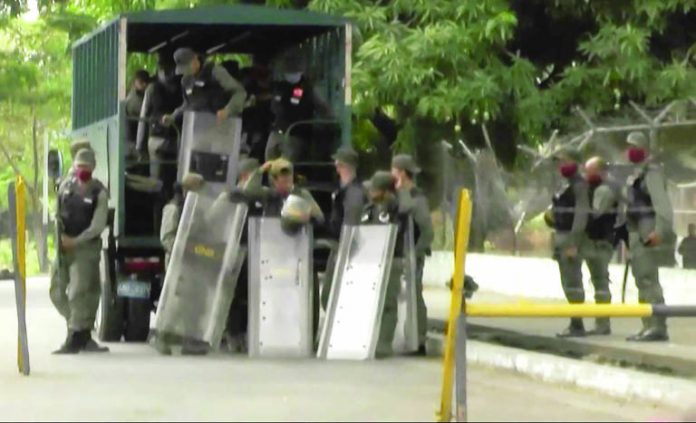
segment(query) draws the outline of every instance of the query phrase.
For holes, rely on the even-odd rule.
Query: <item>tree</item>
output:
[[[486,123],[494,128],[502,125],[506,138],[499,154],[509,166],[514,162],[515,143],[539,144],[553,128],[568,129],[571,106],[581,105],[596,114],[607,113],[630,100],[653,105],[696,92],[696,71],[693,66],[696,49],[696,32],[690,24],[696,17],[694,0],[555,1],[527,0],[512,1],[494,0],[467,2],[412,0],[313,0],[310,7],[316,10],[347,15],[357,24],[354,84],[356,111],[366,113],[378,106],[394,109],[394,116],[405,124],[412,119],[430,119],[454,134],[458,128],[476,127],[475,144],[482,145],[479,124]],[[683,34],[674,41],[673,33]]]
[[[0,111],[4,118],[0,123],[0,156],[8,165],[0,178],[7,181],[14,174],[21,174],[27,182],[29,206],[33,232],[36,241],[41,270],[47,270],[47,252],[46,233],[42,220],[42,208],[47,206],[41,201],[41,189],[43,170],[43,136],[49,132],[58,132],[67,127],[70,101],[70,74],[69,57],[66,50],[68,40],[65,33],[53,29],[41,21],[31,23],[15,18],[0,32],[3,48],[0,54],[0,63],[5,71],[0,76]]]

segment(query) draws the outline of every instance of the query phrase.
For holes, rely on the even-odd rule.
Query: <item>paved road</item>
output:
[[[33,280],[29,290],[29,328],[33,373],[29,378],[18,376],[15,364],[16,338],[14,301],[11,284],[0,282],[0,420],[70,420],[87,421],[188,420],[375,421],[432,421],[439,401],[441,362],[437,359],[394,359],[376,362],[323,362],[315,360],[291,361],[252,360],[245,357],[220,355],[202,358],[160,357],[145,345],[112,345],[112,353],[106,356],[84,355],[69,357],[50,356],[50,352],[64,338],[64,326],[46,296],[46,280]],[[646,421],[653,416],[669,415],[669,411],[647,405],[627,404],[591,393],[542,383],[511,373],[477,367],[470,369],[470,419],[477,421]]]

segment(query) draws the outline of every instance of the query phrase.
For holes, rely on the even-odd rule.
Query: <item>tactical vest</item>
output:
[[[341,231],[345,218],[344,201],[349,189],[359,189],[363,194],[363,201],[364,199],[363,185],[355,178],[351,183],[335,191],[332,195],[332,205],[331,214],[329,222],[329,228],[332,236],[334,236],[337,240],[340,236]]]
[[[276,83],[273,100],[273,109],[275,116],[274,129],[284,132],[294,123],[313,119],[315,108],[312,86],[304,75],[301,80],[296,84],[292,84],[286,81]],[[297,125],[291,131],[290,135],[301,137],[306,137],[311,135],[311,125]]]
[[[80,187],[75,177],[68,182],[60,196],[60,216],[63,233],[71,237],[76,237],[86,230],[90,226],[97,205],[99,194],[104,188],[98,181],[92,180],[84,191]]]
[[[151,110],[151,116],[152,122],[150,126],[150,135],[153,136],[167,138],[172,138],[175,134],[174,130],[171,126],[167,127],[161,124],[162,116],[170,114],[180,105],[182,97],[181,91],[181,87],[173,83],[174,89],[169,89],[161,81],[157,81],[152,84],[152,91],[149,99]]]
[[[216,65],[210,62],[203,65],[198,75],[186,77],[182,79],[182,83],[183,95],[187,103],[187,109],[191,111],[215,113],[226,106],[229,102],[231,97],[231,93],[225,91],[217,80],[213,76],[213,69]]]
[[[552,203],[552,209],[554,220],[554,226],[555,230],[563,232],[568,232],[572,230],[574,219],[574,212],[576,201],[574,190],[574,184],[573,180],[569,180],[569,184],[553,196]]]
[[[378,204],[370,203],[364,208],[361,220],[362,224],[397,224],[397,233],[394,251],[394,258],[404,258],[405,233],[408,226],[408,215],[399,213],[397,201],[393,201],[387,204]]]
[[[645,183],[645,171],[638,176],[628,188],[627,199],[626,218],[629,223],[636,225],[643,219],[655,219],[656,214],[654,210],[652,201]]]
[[[591,213],[588,217],[588,221],[586,229],[586,233],[589,239],[597,241],[601,240],[605,240],[613,243],[615,238],[615,229],[617,218],[617,214],[618,202],[614,201],[610,212],[598,215]],[[596,190],[600,185],[592,186],[591,184],[589,191],[589,198],[590,204],[593,204]],[[611,190],[615,191],[613,186]]]

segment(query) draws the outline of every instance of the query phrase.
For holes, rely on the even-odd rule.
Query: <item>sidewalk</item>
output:
[[[555,334],[563,329],[568,323],[566,319],[518,318],[473,318],[468,321],[470,325],[470,339],[492,342],[508,346],[601,362],[609,362],[624,367],[629,366],[669,375],[696,379],[696,321],[686,318],[669,320],[670,343],[632,343],[624,341],[626,337],[638,331],[641,327],[639,319],[612,319],[612,336],[565,339],[556,338]],[[426,288],[425,297],[428,308],[429,322],[432,328],[443,330],[447,321],[450,299],[449,290],[430,286]],[[490,292],[483,288],[474,295],[472,302],[491,303],[509,303],[520,302],[519,298]],[[524,302],[561,302],[557,300],[524,298]],[[586,328],[591,328],[593,324],[592,319],[585,319]]]

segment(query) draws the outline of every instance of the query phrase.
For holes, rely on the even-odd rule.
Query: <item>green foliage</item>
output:
[[[651,46],[655,37],[670,31],[675,16],[695,10],[696,2],[692,0],[623,0],[607,1],[561,0],[542,2],[512,2],[497,0],[458,2],[443,0],[313,0],[310,5],[313,10],[346,15],[356,23],[354,71],[355,112],[368,114],[377,106],[391,105],[412,111],[400,119],[420,116],[453,127],[461,121],[470,126],[490,121],[512,122],[518,140],[532,144],[540,142],[554,128],[564,129],[568,122],[571,106],[580,105],[597,114],[608,113],[629,100],[654,104],[696,94],[696,72],[693,67],[696,35],[691,33],[691,44],[686,49],[678,46],[663,54],[672,54],[672,60],[665,61],[657,57]],[[541,7],[548,16],[550,26],[576,21],[585,24],[575,35],[575,45],[568,51],[546,54],[545,61],[525,53],[537,47],[533,43],[548,43],[553,50],[552,33],[545,38],[526,40],[516,13],[530,7]],[[533,27],[535,22],[525,22],[526,27]]]

